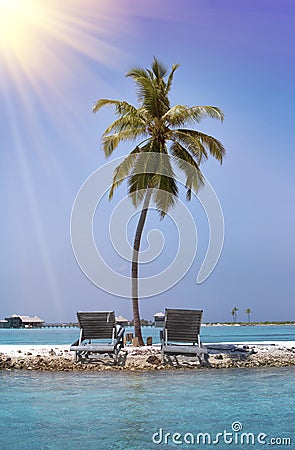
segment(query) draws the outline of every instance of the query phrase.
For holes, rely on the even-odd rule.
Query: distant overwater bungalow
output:
[[[22,315],[18,315],[14,314],[9,317],[7,317],[3,320],[0,320],[0,328],[40,328],[44,325],[45,321],[41,319],[37,316],[31,317]]]

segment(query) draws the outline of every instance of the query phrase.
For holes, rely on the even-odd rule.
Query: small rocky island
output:
[[[0,346],[0,370],[21,370],[58,371],[92,371],[115,370],[140,371],[157,370],[198,369],[206,370],[231,368],[295,366],[295,342],[280,342],[271,344],[208,344],[209,363],[205,368],[194,358],[179,357],[168,360],[162,365],[160,346],[152,346],[138,347],[126,346],[120,353],[118,364],[116,366],[112,359],[106,355],[88,363],[76,363],[73,352],[69,352],[69,346],[31,346],[27,345],[13,346]]]

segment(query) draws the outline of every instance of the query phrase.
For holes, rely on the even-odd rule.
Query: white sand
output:
[[[70,345],[37,345],[0,345],[0,352],[6,355],[11,357],[24,355],[30,352],[33,356],[42,355],[49,355],[52,350],[56,353],[62,353],[66,351],[70,351]]]
[[[40,355],[45,356],[49,355],[52,350],[57,354],[60,354],[70,352],[70,345],[31,345],[0,345],[0,353],[13,357],[24,355],[30,353],[34,356]],[[275,349],[283,348],[288,349],[295,348],[295,341],[273,341],[253,342],[247,341],[245,342],[231,342],[209,343],[204,343],[203,346],[216,347],[226,350],[226,346],[236,346],[241,347],[245,345],[247,346],[265,350],[270,348]],[[153,350],[160,350],[160,343],[152,346],[138,347],[126,346],[125,349],[129,353],[133,352],[144,353],[149,353]]]
[[[253,346],[257,347],[272,346],[283,348],[295,348],[295,341],[255,341],[257,342],[250,341],[246,341],[244,342],[230,342],[210,343],[205,343],[202,345],[215,346],[213,345],[220,346],[233,345],[242,346],[246,345],[247,346]]]

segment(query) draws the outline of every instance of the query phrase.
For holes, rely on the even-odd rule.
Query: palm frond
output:
[[[169,100],[165,93],[165,86],[161,86],[157,85],[155,81],[152,81],[143,79],[139,79],[136,81],[137,87],[137,93],[138,99],[143,108],[147,111],[148,115],[153,118],[156,117],[160,119],[169,109]]]
[[[134,168],[134,173],[140,174],[141,173],[146,173],[153,174],[157,173],[158,168],[159,164],[159,150],[157,144],[153,139],[149,139],[147,143],[141,148],[141,153],[137,159],[136,164]]]
[[[163,79],[167,74],[167,68],[155,57],[154,56],[152,66],[152,70],[157,80]]]
[[[155,173],[157,161],[155,159],[153,155],[153,150],[156,143],[150,138],[140,149],[140,154],[138,154],[128,180],[128,191],[132,201],[135,206],[136,206],[143,200],[144,196],[142,190],[147,189],[150,185],[150,181],[153,174]]]
[[[137,67],[130,70],[126,76],[133,78],[136,85],[136,89],[138,101],[141,106],[146,109],[146,110],[151,117],[157,117],[159,118],[169,110],[170,106],[168,97],[166,91],[166,84],[164,80],[167,70],[158,60],[154,59],[152,67],[152,71],[148,69],[146,70]]]
[[[151,140],[146,145],[141,148],[141,152],[136,159],[129,178],[129,193],[134,204],[137,205],[143,200],[144,196],[142,190],[149,188],[153,188],[153,197],[158,208],[162,216],[163,216],[167,213],[168,209],[174,205],[178,191],[175,180],[175,175],[172,167],[170,158],[165,148],[159,150],[157,142]]]
[[[151,79],[151,71],[148,71],[139,67],[136,66],[132,68],[126,73],[126,77],[130,77],[134,79],[135,80],[139,78],[142,78]]]
[[[188,152],[196,159],[199,166],[204,160],[208,159],[208,155],[206,149],[198,136],[196,136],[192,133],[189,133],[190,130],[179,129],[173,130],[170,134],[169,139],[175,142],[175,141],[179,143],[185,147]]]
[[[119,133],[129,129],[134,129],[134,134],[137,135],[139,134],[137,133],[144,134],[146,133],[146,124],[142,118],[135,115],[134,116],[128,115],[129,116],[124,116],[118,119],[111,124],[110,124],[108,128],[104,131],[103,136],[107,135],[111,133]]]
[[[192,114],[195,118],[195,121],[198,122],[202,120],[204,118],[211,118],[219,120],[223,123],[224,118],[224,114],[220,108],[213,106],[194,106],[189,108]]]
[[[176,202],[177,197],[178,193],[178,190],[175,179],[166,176],[160,175],[156,175],[152,180],[152,184],[156,183],[159,187],[157,189],[153,189],[153,198],[162,219],[172,207],[173,208]]]
[[[175,204],[178,193],[178,190],[176,182],[174,173],[171,162],[171,158],[167,154],[163,153],[156,154],[158,163],[157,171],[153,176],[151,180],[151,185],[153,188],[153,196],[156,206],[159,211],[162,218],[165,216],[169,209],[173,207]]]
[[[143,200],[145,196],[146,190],[151,187],[150,186],[151,174],[149,173],[140,173],[132,172],[128,179],[128,192],[132,202],[134,206],[138,206]]]
[[[102,107],[107,106],[114,106],[116,115],[121,116],[130,113],[136,113],[137,109],[132,105],[127,102],[123,101],[114,100],[106,99],[99,99],[95,104],[92,109],[94,113],[98,112]]]
[[[152,117],[161,117],[160,111],[159,104],[160,103],[156,86],[152,80],[145,78],[136,78],[135,81],[137,89],[137,97],[140,104],[148,113]]]
[[[203,154],[206,155],[205,148],[207,148],[212,156],[218,161],[222,164],[226,151],[224,147],[221,142],[217,139],[211,136],[201,132],[195,130],[179,129],[174,131],[180,136],[180,135],[184,136],[185,135],[191,139],[193,139],[199,143],[199,148],[203,147]]]
[[[116,133],[109,136],[104,136],[101,141],[103,150],[105,155],[105,157],[109,157],[118,146],[120,142],[119,133]]]
[[[114,133],[111,135],[103,135],[102,142],[102,146],[104,153],[106,157],[109,157],[122,141],[130,140],[133,141],[142,136],[143,134],[141,130],[137,130],[132,128],[124,130],[118,133]]]
[[[136,161],[136,159],[141,150],[139,146],[136,146],[134,150],[118,165],[114,171],[112,185],[109,194],[109,200],[112,198],[115,190],[130,174],[133,168]]]
[[[173,127],[178,126],[183,126],[187,124],[199,123],[203,119],[207,117],[217,119],[223,121],[224,117],[223,112],[219,108],[212,106],[198,106],[188,107],[184,105],[176,105],[168,110],[163,117],[167,124]]]
[[[167,96],[169,92],[170,92],[172,84],[174,73],[180,66],[179,64],[176,64],[172,66],[172,69],[169,75],[165,91]]]
[[[178,142],[173,142],[170,147],[170,151],[173,157],[173,161],[186,176],[185,186],[187,189],[187,199],[190,200],[192,191],[197,193],[200,186],[204,185],[204,179],[201,171],[198,164],[187,150]]]

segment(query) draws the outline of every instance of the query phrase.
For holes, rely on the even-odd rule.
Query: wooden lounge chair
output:
[[[114,358],[116,364],[117,362],[119,352],[123,346],[123,337],[125,329],[122,326],[117,328],[115,320],[115,315],[114,311],[109,311],[105,312],[77,312],[77,316],[80,329],[80,337],[76,342],[71,345],[70,350],[75,352],[75,358],[76,362],[83,361],[88,361],[96,359],[98,355],[107,354]]]
[[[203,310],[166,309],[165,312],[164,329],[160,332],[161,342],[161,349],[162,361],[163,363],[166,355],[170,360],[170,356],[183,355],[193,357],[197,357],[202,365],[209,365],[208,360],[208,353],[207,348],[202,346],[200,338],[200,330]]]

